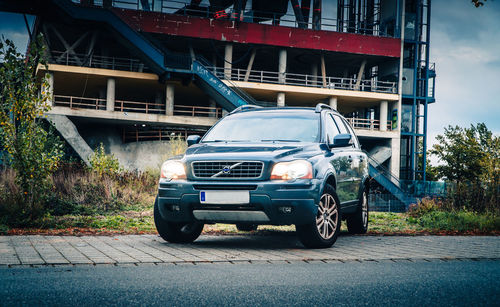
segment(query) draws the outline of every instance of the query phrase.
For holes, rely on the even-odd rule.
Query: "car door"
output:
[[[342,117],[337,114],[332,114],[334,120],[341,134],[351,134],[351,139],[352,145],[348,147],[338,148],[343,152],[339,153],[345,165],[345,179],[341,202],[349,204],[354,203],[358,200],[359,192],[360,177],[358,171],[361,161],[360,154],[359,156],[360,151],[358,141],[352,130],[350,130],[348,125]],[[339,200],[341,197],[339,194]]]
[[[362,184],[363,180],[368,176],[368,158],[366,154],[362,151],[361,146],[357,137],[354,132],[352,127],[343,117],[342,120],[350,132],[352,136],[353,140],[353,164],[352,162],[353,171],[356,175],[355,183],[359,193],[361,188],[363,187]]]
[[[346,148],[342,147],[343,148],[334,148],[330,149],[332,154],[329,162],[335,171],[337,183],[336,190],[338,196],[341,204],[351,201],[352,197],[350,196],[351,184],[350,176],[351,174],[351,163],[349,160],[349,155],[345,151]],[[346,132],[341,132],[334,120],[331,113],[327,113],[325,116],[325,141],[330,144],[333,144],[334,137],[340,133],[348,133]]]

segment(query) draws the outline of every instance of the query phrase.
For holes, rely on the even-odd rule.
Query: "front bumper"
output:
[[[169,181],[161,179],[159,184],[158,205],[161,216],[166,220],[172,222],[184,222],[201,221],[209,223],[216,222],[236,223],[243,222],[258,224],[286,225],[293,224],[305,224],[315,220],[317,213],[317,204],[319,200],[321,183],[319,179],[303,180],[296,180],[292,182],[276,181],[225,181],[221,182],[207,181],[191,181],[181,180]],[[249,190],[250,198],[250,203],[243,205],[209,205],[200,203],[200,192],[209,190]],[[288,207],[292,209],[287,211],[283,208]]]

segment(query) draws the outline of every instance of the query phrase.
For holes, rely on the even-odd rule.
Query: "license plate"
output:
[[[200,203],[207,204],[249,204],[250,200],[249,191],[226,191],[215,190],[211,191],[200,191]]]

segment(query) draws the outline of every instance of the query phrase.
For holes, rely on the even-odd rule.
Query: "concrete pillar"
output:
[[[211,109],[209,111],[209,117],[217,117],[216,114],[217,116],[217,112],[216,110],[217,106],[216,102],[212,99],[209,99],[209,106]]]
[[[114,111],[115,103],[115,92],[116,82],[114,78],[108,78],[107,81],[106,101],[106,111]]]
[[[336,110],[337,110],[337,97],[333,96],[329,98],[329,106]]]
[[[281,92],[277,94],[277,106],[280,107],[284,107],[285,105],[285,93]]]
[[[380,117],[380,131],[387,131],[387,123],[388,105],[388,101],[381,101],[380,104],[380,111],[379,109]]]
[[[54,95],[54,75],[52,72],[48,72],[50,73],[47,73],[47,88],[43,90],[46,92],[46,93],[51,106],[55,106]]]
[[[400,172],[400,159],[401,143],[401,139],[399,138],[392,138],[391,141],[391,149],[392,153],[389,165],[391,173],[398,178],[399,178]]]
[[[231,44],[226,44],[225,49],[225,55],[224,60],[225,58],[224,65],[224,75],[226,79],[231,79],[232,63],[233,49],[233,45]]]
[[[313,62],[311,68],[312,81],[312,85],[315,86],[317,85],[318,67],[317,63]]]
[[[287,53],[286,49],[281,49],[279,52],[279,59],[278,68],[279,76],[278,74],[279,83],[285,83],[285,77],[287,66]]]
[[[174,85],[172,84],[167,84],[166,87],[166,115],[168,116],[172,116],[174,112]]]

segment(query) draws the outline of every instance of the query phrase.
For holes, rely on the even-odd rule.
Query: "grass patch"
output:
[[[404,213],[380,212],[369,212],[369,233],[381,234],[386,233],[392,234],[399,233],[416,233],[425,230],[424,228],[417,224],[409,222],[409,218],[408,214]],[[343,224],[342,227],[343,230],[347,230],[347,225]]]
[[[453,231],[462,233],[466,232],[487,233],[500,230],[500,216],[489,213],[481,213],[483,214],[465,211],[432,211],[423,214],[418,217],[409,217],[410,224],[419,226],[426,230],[435,231]]]
[[[369,219],[369,229],[368,234],[403,235],[434,234],[442,235],[447,234],[489,234],[496,235],[500,234],[500,217],[490,214],[477,214],[469,212],[455,212],[432,211],[424,213],[418,218],[407,213],[370,212]],[[28,228],[18,228],[10,229],[4,225],[0,225],[0,233],[21,234],[120,234],[156,234],[153,217],[151,211],[127,211],[120,214],[98,215],[71,215],[57,216],[47,215],[37,220]],[[244,232],[238,231],[234,224],[219,224],[205,225],[204,234],[219,235],[232,234],[230,235],[243,234],[260,235],[287,234],[294,235],[295,226],[280,226],[260,225],[257,231]],[[342,233],[347,234],[346,221],[342,221]]]

